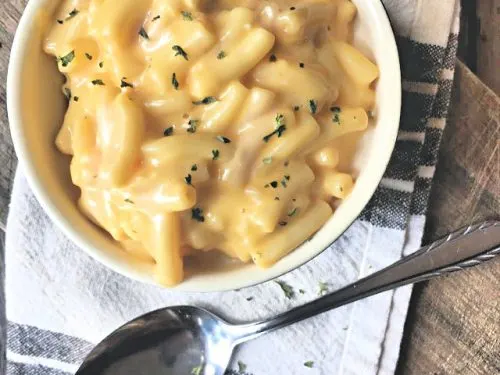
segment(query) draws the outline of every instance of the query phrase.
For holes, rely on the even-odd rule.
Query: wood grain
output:
[[[477,73],[480,79],[487,83],[490,88],[498,95],[500,95],[500,0],[480,0],[477,4],[477,14],[479,22],[478,61]]]
[[[498,95],[500,95],[500,76],[499,72],[500,66],[500,0],[461,0],[462,5],[459,56],[475,74]]]
[[[500,261],[496,260],[465,272],[457,273],[416,286],[410,306],[397,374],[412,375],[430,374],[435,375],[455,374],[474,375],[487,375],[500,374],[500,280]],[[424,242],[430,242],[459,227],[482,220],[498,217],[500,213],[500,100],[495,94],[478,80],[467,67],[459,63],[457,67],[452,112],[444,136],[431,197]]]

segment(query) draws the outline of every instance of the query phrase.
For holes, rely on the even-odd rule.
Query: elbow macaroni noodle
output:
[[[368,114],[375,103],[373,85],[378,76],[378,68],[350,44],[356,8],[349,0],[307,0],[296,2],[285,0],[140,0],[64,0],[58,10],[45,40],[44,51],[57,57],[59,70],[67,77],[63,89],[69,101],[63,125],[55,141],[59,151],[72,156],[70,170],[73,182],[81,189],[79,208],[140,261],[153,264],[157,281],[164,285],[175,285],[183,280],[183,258],[198,251],[219,250],[231,257],[269,267],[314,234],[331,216],[335,202],[348,196],[353,186],[352,176],[337,169],[342,156],[331,142],[346,133],[365,130],[368,125]]]

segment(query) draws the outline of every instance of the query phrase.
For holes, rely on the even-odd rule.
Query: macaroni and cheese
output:
[[[157,281],[164,285],[175,285],[183,280],[183,258],[199,251],[218,250],[244,262],[254,261],[260,267],[269,267],[314,234],[330,217],[337,201],[347,197],[354,184],[352,175],[338,166],[343,156],[331,142],[344,134],[365,130],[368,125],[368,114],[375,103],[373,85],[379,74],[377,67],[350,43],[356,7],[348,0],[211,0],[63,0],[55,15],[44,45],[46,53],[56,56],[59,70],[67,77],[62,90],[68,100],[67,113],[55,143],[60,151],[72,156],[70,171],[73,183],[81,189],[79,207],[90,219],[105,230],[139,261],[153,264]]]

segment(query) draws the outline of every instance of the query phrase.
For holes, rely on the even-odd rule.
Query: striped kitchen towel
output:
[[[397,260],[419,247],[423,232],[426,210],[441,139],[449,107],[457,45],[459,6],[457,0],[384,0],[397,35],[403,74],[403,103],[400,130],[395,150],[384,178],[371,201],[360,217],[338,241],[314,260],[281,278],[294,287],[306,291],[292,300],[285,299],[277,283],[271,282],[234,292],[202,294],[189,294],[173,292],[135,282],[106,269],[76,248],[57,230],[41,209],[31,192],[21,172],[16,175],[7,229],[6,252],[6,303],[7,362],[2,364],[8,375],[57,375],[72,374],[95,343],[126,321],[151,310],[168,305],[189,304],[214,308],[239,321],[250,321],[270,316],[317,297],[319,282],[326,282],[330,289],[338,288]],[[294,325],[246,344],[237,352],[230,373],[246,373],[256,375],[279,374],[349,374],[358,375],[393,374],[398,360],[400,344],[411,291],[411,286],[375,296]],[[246,363],[246,370],[238,372],[237,360]],[[314,361],[312,369],[303,365],[308,361]]]

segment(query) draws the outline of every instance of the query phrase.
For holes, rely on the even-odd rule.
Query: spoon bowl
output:
[[[229,363],[233,349],[238,341],[235,334],[237,326],[232,326],[207,310],[192,306],[174,306],[151,312],[125,324],[107,337],[91,352],[84,363],[78,371],[76,375],[173,375],[181,374],[192,375],[223,374]]]

